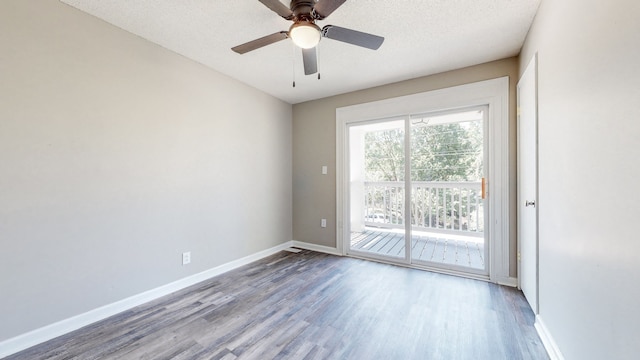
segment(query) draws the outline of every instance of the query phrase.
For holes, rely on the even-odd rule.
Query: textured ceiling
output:
[[[320,27],[330,24],[371,33],[385,37],[385,41],[379,50],[375,51],[327,39],[322,39],[318,49],[320,80],[314,75],[304,76],[301,54],[288,39],[242,55],[232,52],[232,47],[265,35],[288,30],[290,22],[281,18],[256,0],[60,0],[66,3],[137,35],[212,68],[292,104],[478,64],[517,55],[535,15],[540,0],[349,0],[326,19],[317,23]],[[295,75],[296,87],[291,87]]]

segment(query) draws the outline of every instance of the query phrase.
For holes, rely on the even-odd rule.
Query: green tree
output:
[[[459,123],[451,123],[433,126],[414,126],[411,130],[411,173],[413,181],[478,181],[482,176],[482,124],[478,121]],[[405,160],[404,155],[404,131],[400,129],[389,129],[365,133],[365,162],[366,180],[371,181],[401,181],[404,177]]]
[[[433,126],[413,126],[411,132],[411,156],[412,180],[417,181],[478,181],[482,176],[482,125],[480,121],[452,123]]]
[[[405,160],[404,153],[404,130],[400,129],[388,129],[379,131],[367,132],[365,135],[365,178],[369,181],[402,181],[404,178]]]
[[[479,181],[483,172],[482,164],[483,132],[481,120],[440,124],[431,126],[419,125],[411,127],[411,181],[446,182]],[[469,227],[469,221],[460,219],[467,217],[476,210],[476,204],[468,201],[478,194],[468,189],[456,189],[416,188],[413,192],[413,198],[411,206],[412,218],[415,224],[423,226],[440,227],[446,226],[465,229]],[[367,181],[403,181],[405,168],[404,145],[404,129],[386,129],[365,133],[365,177]],[[384,209],[375,208],[371,211],[382,211],[396,219],[395,223],[401,224],[402,200],[404,193],[397,188],[385,189],[380,188],[371,193],[372,203],[381,204]]]

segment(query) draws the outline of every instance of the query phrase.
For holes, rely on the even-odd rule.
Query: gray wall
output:
[[[0,287],[0,341],[292,240],[291,105],[283,102],[78,11],[56,1],[1,0],[0,5]],[[181,266],[181,252],[192,251],[192,265]]]
[[[511,205],[510,220],[511,228],[510,241],[511,253],[510,276],[516,276],[516,215],[515,211],[516,187],[515,147],[516,131],[516,105],[515,86],[518,76],[518,62],[516,57],[453,71],[327,98],[294,105],[293,110],[293,233],[294,240],[331,247],[336,247],[336,163],[336,108],[407,95],[506,76],[510,76],[510,112],[511,182],[510,187]],[[329,175],[321,175],[321,165],[328,165]],[[327,218],[327,228],[320,228],[320,218]]]
[[[535,52],[539,52],[539,176],[540,316],[566,359],[637,359],[640,352],[640,275],[638,217],[640,213],[639,169],[640,139],[640,4],[637,0],[600,1],[566,0],[562,1],[543,1],[520,58],[522,72]]]

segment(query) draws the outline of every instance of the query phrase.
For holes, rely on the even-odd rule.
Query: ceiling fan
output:
[[[288,31],[282,31],[256,39],[232,48],[236,53],[243,54],[291,37],[295,45],[302,49],[304,70],[306,75],[317,73],[317,59],[316,46],[323,37],[375,50],[379,48],[384,41],[384,37],[332,25],[326,25],[321,29],[315,22],[326,18],[347,0],[292,0],[288,9],[280,0],[258,0],[264,5],[285,19],[294,21]]]

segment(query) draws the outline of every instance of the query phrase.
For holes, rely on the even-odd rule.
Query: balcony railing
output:
[[[384,181],[380,182],[364,182],[364,224],[368,226],[395,228],[403,228],[405,219],[411,218],[411,225],[414,230],[482,236],[484,230],[484,206],[481,196],[481,182],[434,182],[412,181],[412,188],[410,210],[410,217],[405,214],[405,187],[404,182]]]

